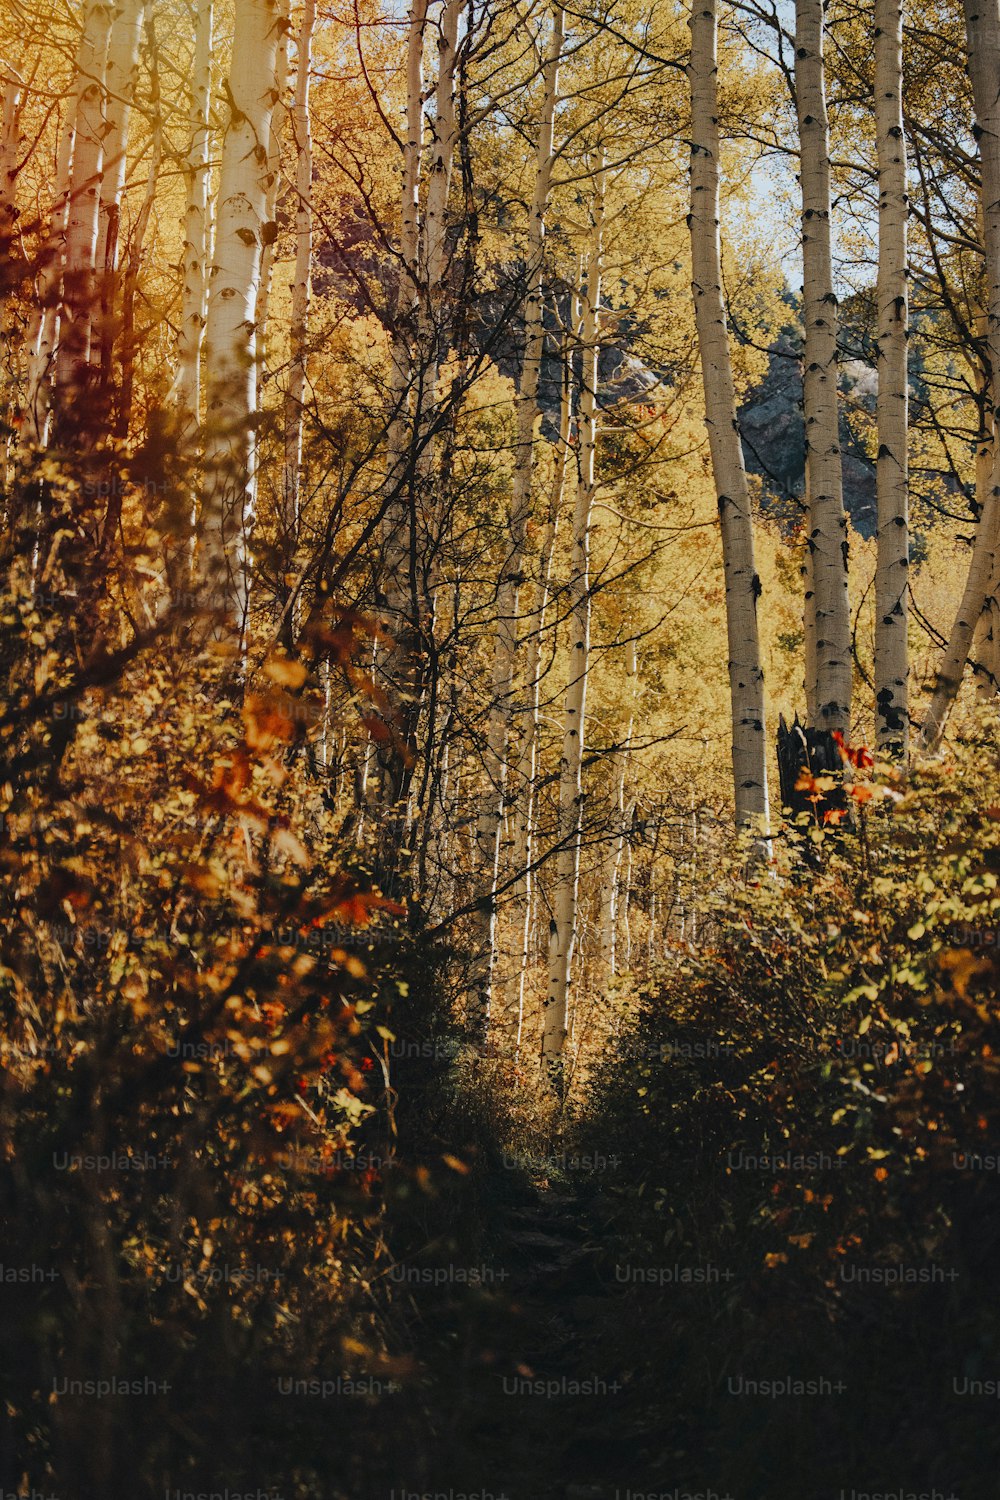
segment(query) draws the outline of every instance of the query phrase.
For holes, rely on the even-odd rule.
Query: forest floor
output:
[[[721,1207],[705,1197],[709,1157],[666,1173],[666,1144],[655,1128],[642,1146],[602,1119],[579,1119],[550,1149],[562,1168],[546,1173],[546,1158],[488,1150],[427,1209],[410,1206],[401,1235],[388,1234],[398,1274],[414,1263],[441,1273],[441,1282],[423,1281],[393,1288],[394,1344],[410,1351],[414,1364],[393,1407],[380,1405],[380,1421],[398,1418],[365,1480],[372,1500],[735,1500],[855,1500],[876,1492],[889,1500],[995,1500],[994,1432],[980,1429],[978,1415],[935,1397],[953,1320],[960,1310],[953,1283],[928,1288],[919,1304],[859,1296],[841,1324],[833,1325],[821,1285],[795,1281],[794,1291],[760,1269],[761,1248],[746,1207],[735,1194]],[[768,1377],[824,1375],[830,1392],[777,1399],[740,1399],[731,1379],[745,1372]],[[591,1142],[604,1136],[607,1154],[595,1155]],[[463,1268],[479,1272],[478,1281],[460,1279]],[[674,1182],[665,1199],[653,1183]]]
[[[427,1298],[419,1309],[424,1333],[421,1351],[429,1422],[434,1425],[434,1452],[425,1455],[421,1482],[411,1488],[480,1493],[486,1500],[600,1500],[645,1487],[650,1459],[634,1429],[634,1393],[630,1392],[627,1350],[617,1350],[608,1362],[620,1299],[602,1254],[599,1196],[586,1186],[542,1181],[523,1181],[483,1236],[482,1284]]]

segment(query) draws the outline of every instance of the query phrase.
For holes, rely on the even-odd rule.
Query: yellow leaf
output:
[[[265,675],[275,682],[284,687],[295,688],[302,686],[308,675],[306,667],[302,662],[283,658],[273,658],[265,664],[264,671]]]
[[[287,829],[279,828],[272,834],[272,842],[275,848],[283,852],[295,863],[305,868],[309,867],[310,859],[308,852],[297,836]]]

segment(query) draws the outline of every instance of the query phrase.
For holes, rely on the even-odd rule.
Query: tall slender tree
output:
[[[280,0],[237,0],[230,72],[222,84],[228,115],[222,149],[214,250],[205,338],[206,424],[206,486],[199,526],[199,570],[204,587],[223,609],[244,640],[249,610],[250,555],[249,538],[252,525],[252,423],[255,406],[255,342],[264,332],[254,326],[268,198],[268,144],[276,91],[276,65],[281,15]]]
[[[720,146],[717,75],[717,13],[715,0],[694,0],[691,16],[691,57],[689,68],[692,116],[690,221],[694,305],[704,391],[706,418],[722,536],[725,578],[736,819],[741,824],[756,823],[765,831],[768,817],[764,685],[757,617],[757,601],[761,586],[754,559],[753,519],[736,412],[736,396],[723,291],[720,231]]]
[[[106,116],[106,74],[113,23],[118,18],[108,0],[91,0],[85,13],[83,39],[77,64],[83,83],[77,102],[62,273],[61,326],[56,359],[56,383],[60,396],[60,418],[65,417],[87,385],[95,309],[99,214],[103,187],[104,145],[108,122]]]
[[[804,353],[804,399],[809,505],[808,525],[815,624],[816,726],[847,733],[850,728],[852,685],[851,637],[848,598],[848,546],[843,494],[838,401],[838,305],[833,283],[830,164],[824,57],[825,0],[795,0],[795,87],[799,134],[802,213]]]
[[[555,156],[555,120],[559,83],[559,70],[565,39],[564,7],[555,5],[542,73],[542,95],[536,143],[525,268],[524,349],[517,387],[516,410],[517,430],[511,498],[496,605],[496,630],[493,649],[491,696],[486,749],[487,788],[477,825],[485,891],[480,909],[480,940],[479,1009],[488,1016],[492,1000],[493,972],[497,949],[497,885],[501,867],[501,835],[506,797],[513,778],[508,775],[508,749],[518,637],[518,618],[526,536],[532,508],[532,482],[542,416],[538,400],[545,336],[543,317],[543,279],[547,214]],[[514,799],[525,796],[526,789],[517,785],[510,790]]]
[[[875,587],[875,658],[876,742],[884,752],[905,758],[909,736],[908,665],[909,537],[908,500],[908,377],[907,166],[903,116],[903,17],[901,0],[875,0],[875,112],[879,183],[877,313],[878,393],[877,524],[878,530]]]
[[[194,7],[195,25],[190,87],[190,145],[184,159],[186,202],[183,229],[181,310],[178,324],[176,396],[182,430],[189,435],[197,429],[200,419],[201,395],[201,356],[207,307],[208,281],[211,122],[210,117],[214,32],[214,0],[205,0]]]
[[[16,273],[14,269],[20,259],[16,245],[16,229],[18,216],[17,185],[21,147],[21,113],[24,90],[24,82],[17,70],[0,58],[0,87],[2,91],[2,120],[0,124],[0,253],[10,270],[0,281],[0,418],[0,483],[6,484],[8,457],[10,446],[12,408],[16,383],[18,337],[15,331],[15,317],[12,304]]]
[[[1000,369],[1000,5],[997,0],[964,0],[968,64],[975,109],[975,133],[979,153],[986,290],[986,356],[992,375],[990,395],[995,433],[998,413],[996,372]],[[973,550],[962,598],[940,663],[933,695],[921,731],[921,745],[924,750],[937,749],[948,715],[958,693],[974,635],[996,569],[1000,515],[1000,446],[993,440],[991,472],[980,509]]]
[[[579,464],[571,539],[568,675],[563,714],[563,733],[559,780],[558,849],[551,901],[552,911],[548,952],[548,984],[543,1016],[542,1062],[551,1083],[560,1088],[563,1080],[562,1062],[568,1031],[573,962],[578,940],[580,863],[584,797],[583,755],[590,656],[591,604],[590,559],[591,519],[597,487],[596,458],[605,218],[605,148],[600,147],[593,178],[589,238],[582,281],[580,335],[582,369],[578,415]]]
[[[316,22],[316,0],[304,0],[297,39],[295,92],[291,120],[295,154],[295,259],[292,287],[289,370],[284,398],[284,463],[282,485],[282,526],[289,555],[293,554],[298,530],[300,477],[302,460],[303,411],[307,376],[307,359],[311,287],[313,223],[312,196],[313,154],[310,96],[313,36]]]
[[[140,44],[146,0],[116,0],[113,13],[105,83],[106,107],[102,147],[104,156],[98,217],[97,270],[100,282],[100,307],[101,325],[98,336],[101,385],[106,392],[111,384],[111,363],[116,332],[115,311],[122,202],[127,172],[129,135],[139,59]]]
[[[520,1049],[523,1033],[526,986],[532,948],[533,915],[538,891],[533,861],[538,841],[536,825],[536,779],[539,763],[540,694],[542,677],[543,642],[550,591],[553,552],[567,483],[573,422],[571,373],[565,329],[560,337],[561,384],[559,429],[547,510],[538,551],[537,573],[533,581],[533,597],[525,619],[524,699],[516,716],[517,757],[513,801],[514,839],[510,923],[516,942],[512,1010],[516,1018],[513,1028],[516,1050]]]

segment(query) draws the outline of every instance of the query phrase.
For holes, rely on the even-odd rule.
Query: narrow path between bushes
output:
[[[419,1340],[425,1446],[414,1490],[454,1495],[477,1494],[490,1500],[613,1500],[616,1494],[648,1488],[656,1472],[665,1482],[667,1470],[661,1431],[643,1432],[645,1420],[631,1389],[629,1351],[617,1336],[622,1296],[602,1250],[601,1193],[586,1179],[570,1185],[526,1182],[514,1200],[500,1209],[488,1232],[482,1286],[418,1299],[424,1338]]]

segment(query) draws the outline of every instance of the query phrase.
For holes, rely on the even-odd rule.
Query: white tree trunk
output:
[[[972,656],[975,663],[976,695],[982,701],[992,701],[1000,688],[1000,561],[1000,547],[994,561],[993,574],[974,637]],[[974,374],[982,401],[983,421],[976,452],[976,497],[978,512],[982,513],[989,493],[993,464],[993,406],[988,378],[980,361],[972,360]],[[986,315],[978,319],[977,332],[980,338],[986,340]]]
[[[17,216],[17,178],[21,149],[21,107],[24,83],[17,71],[0,59],[0,83],[3,89],[3,114],[0,129],[0,255],[13,264],[19,259],[15,244]],[[16,380],[16,364],[13,316],[10,297],[14,287],[8,285],[0,295],[0,341],[0,386],[2,393],[0,416],[4,429],[0,447],[0,482],[6,491],[9,437]]]
[[[513,796],[514,845],[511,864],[517,877],[512,889],[510,925],[520,951],[516,953],[513,1009],[516,1014],[515,1049],[518,1053],[522,1044],[527,975],[532,956],[533,907],[537,884],[532,866],[535,849],[535,782],[537,771],[543,635],[548,605],[553,551],[565,490],[573,420],[571,371],[564,356],[559,434],[547,516],[540,542],[534,604],[525,621],[526,657],[524,669],[525,701],[519,715],[519,750]]]
[[[691,17],[691,60],[689,71],[692,112],[691,178],[691,237],[694,306],[705,397],[706,417],[721,527],[725,578],[736,822],[740,825],[755,824],[766,834],[768,817],[764,687],[756,608],[761,584],[755,567],[752,511],[737,420],[736,396],[722,283],[720,228],[720,177],[717,81],[717,16],[715,0],[694,0]]]
[[[817,687],[816,670],[816,634],[817,630],[814,583],[813,550],[809,534],[810,529],[808,518],[803,533],[800,573],[802,585],[803,613],[803,683],[807,723],[816,724]],[[806,503],[807,519],[810,512],[808,497],[808,465],[807,461],[806,488]]]
[[[400,242],[395,327],[391,344],[390,398],[391,414],[388,436],[387,487],[391,492],[400,483],[410,443],[409,403],[412,380],[411,361],[414,316],[417,308],[418,256],[420,241],[420,179],[424,126],[424,78],[423,57],[429,0],[413,0],[409,13],[407,37],[405,126],[402,147]],[[395,570],[405,566],[405,549],[398,533],[403,524],[400,514],[393,513],[386,520],[388,589],[390,609],[394,606]]]
[[[247,543],[253,520],[251,504],[252,424],[255,389],[255,337],[262,334],[254,325],[268,193],[268,146],[276,89],[276,65],[281,6],[274,0],[237,0],[231,67],[226,87],[229,115],[222,148],[215,243],[205,336],[206,422],[206,486],[200,525],[200,574],[205,587],[244,639],[248,612],[250,560]]]
[[[875,107],[879,179],[879,255],[877,290],[877,344],[878,356],[877,561],[875,583],[875,657],[876,743],[884,752],[905,760],[909,735],[908,684],[908,589],[909,545],[908,500],[907,222],[908,208],[906,151],[902,102],[902,0],[875,0]]]
[[[56,385],[64,400],[87,384],[96,299],[96,274],[100,199],[102,192],[104,155],[103,144],[107,125],[105,84],[113,11],[107,0],[90,0],[84,19],[84,31],[78,61],[82,84],[77,103],[64,251],[61,323],[56,360]]]
[[[20,116],[24,82],[17,70],[5,61],[0,59],[0,79],[3,89],[3,114],[0,135],[0,245],[9,251],[18,213],[16,185],[22,138],[20,127]]]
[[[255,410],[260,414],[264,404],[264,387],[266,376],[266,330],[273,276],[277,230],[276,220],[281,176],[281,154],[283,133],[290,114],[287,98],[289,62],[289,0],[278,0],[278,36],[275,69],[274,101],[268,136],[267,167],[267,189],[261,239],[261,261],[255,310],[256,346],[256,373]],[[256,495],[258,461],[255,440],[253,466],[253,488]]]
[[[191,145],[185,161],[186,201],[182,258],[183,280],[177,347],[176,399],[182,432],[191,436],[199,427],[201,398],[201,354],[207,307],[209,243],[209,189],[211,133],[210,115],[212,76],[214,9],[213,0],[205,0],[197,6],[191,82]]]
[[[478,1004],[481,1015],[489,1018],[497,944],[496,890],[501,868],[501,834],[508,781],[508,743],[518,642],[518,617],[526,535],[531,512],[535,449],[541,423],[538,395],[545,336],[543,320],[543,266],[545,246],[545,223],[554,163],[554,132],[560,62],[564,44],[564,11],[556,5],[543,73],[543,100],[535,156],[534,186],[529,215],[524,314],[525,344],[516,400],[517,430],[511,502],[497,594],[490,706],[485,759],[486,785],[477,830],[484,882],[483,902],[479,910]]]
[[[548,986],[543,1015],[542,1062],[554,1084],[561,1083],[561,1063],[567,1035],[573,959],[578,936],[579,877],[583,804],[582,762],[586,722],[586,702],[589,662],[591,605],[589,567],[591,514],[596,490],[596,435],[605,200],[604,157],[602,150],[594,182],[585,289],[582,301],[581,341],[583,365],[579,411],[579,472],[573,525],[569,598],[571,604],[569,674],[564,707],[564,726],[559,790],[558,845],[550,927]]]
[[[852,686],[846,520],[843,503],[841,454],[839,440],[837,340],[838,316],[832,269],[830,163],[825,91],[823,0],[796,0],[796,46],[795,77],[801,160],[803,263],[803,313],[805,329],[804,405],[810,508],[809,525],[815,601],[816,639],[816,726],[849,734]]]
[[[627,673],[629,682],[629,716],[623,744],[617,754],[613,810],[613,832],[606,875],[601,896],[600,962],[602,983],[606,984],[618,974],[618,934],[620,907],[620,881],[622,864],[635,804],[626,804],[626,787],[636,715],[638,684],[638,659],[636,642],[633,638],[628,645]]]
[[[304,0],[297,45],[295,94],[292,111],[292,130],[296,155],[295,265],[293,275],[290,335],[290,366],[284,402],[284,463],[282,497],[282,523],[289,560],[293,557],[298,533],[300,476],[302,459],[303,410],[307,372],[307,350],[311,293],[313,156],[310,101],[312,42],[316,19],[316,0]]]
[[[76,108],[75,99],[69,103],[61,131],[57,153],[55,194],[44,249],[45,260],[36,277],[32,312],[27,341],[29,351],[25,383],[24,421],[22,431],[22,447],[44,446],[48,435],[50,404],[50,385],[59,326],[59,299],[69,202],[69,186],[75,131]],[[77,69],[77,92],[82,91],[81,75]]]
[[[129,129],[135,88],[145,0],[115,0],[106,73],[106,120],[103,144],[104,165],[99,208],[98,265],[105,275],[113,274],[117,268],[122,193],[125,188]]]
[[[1000,370],[1000,5],[997,0],[964,0],[969,71],[972,82],[981,175],[981,200],[985,248],[985,276],[987,291],[986,347],[988,360],[994,375],[992,393],[994,431],[998,416],[996,371]],[[979,517],[973,551],[964,591],[939,668],[934,693],[922,728],[921,747],[932,752],[940,742],[947,716],[957,696],[975,631],[997,569],[1000,511],[1000,447],[994,442],[990,479]]]
[[[394,321],[390,346],[389,401],[385,487],[389,504],[382,526],[382,612],[390,644],[379,650],[378,661],[387,701],[396,721],[393,729],[404,737],[417,712],[420,695],[416,603],[412,596],[410,569],[413,523],[411,508],[413,474],[409,473],[421,416],[412,399],[423,369],[420,347],[421,172],[425,129],[424,53],[428,23],[429,0],[413,0],[408,14],[405,72],[405,120],[402,140],[400,234]],[[377,880],[401,891],[400,865],[409,846],[409,779],[400,754],[394,750],[378,752],[381,771],[380,795],[382,807],[376,859]]]
[[[96,268],[99,287],[100,325],[97,329],[92,362],[99,366],[104,409],[111,389],[114,348],[117,334],[116,315],[117,279],[122,202],[126,181],[130,122],[137,77],[140,41],[146,7],[145,0],[115,0],[106,72],[106,99],[102,181],[98,217]]]
[[[631,902],[633,883],[634,866],[632,842],[627,837],[624,847],[624,872],[620,886],[619,899],[621,932],[621,972],[631,973],[633,964],[633,944],[631,922]],[[655,927],[655,892],[651,894],[648,941],[651,949]],[[629,823],[632,815],[631,809],[629,815]],[[633,801],[632,810],[636,806]]]
[[[444,276],[448,258],[448,202],[455,152],[458,140],[455,88],[459,21],[465,0],[443,0],[437,39],[438,66],[434,96],[434,111],[428,122],[428,139],[426,145],[428,164],[421,252],[422,304],[425,317],[430,317],[445,299]],[[428,394],[433,401],[433,381],[428,380]],[[439,331],[435,326],[429,331],[431,339]]]

